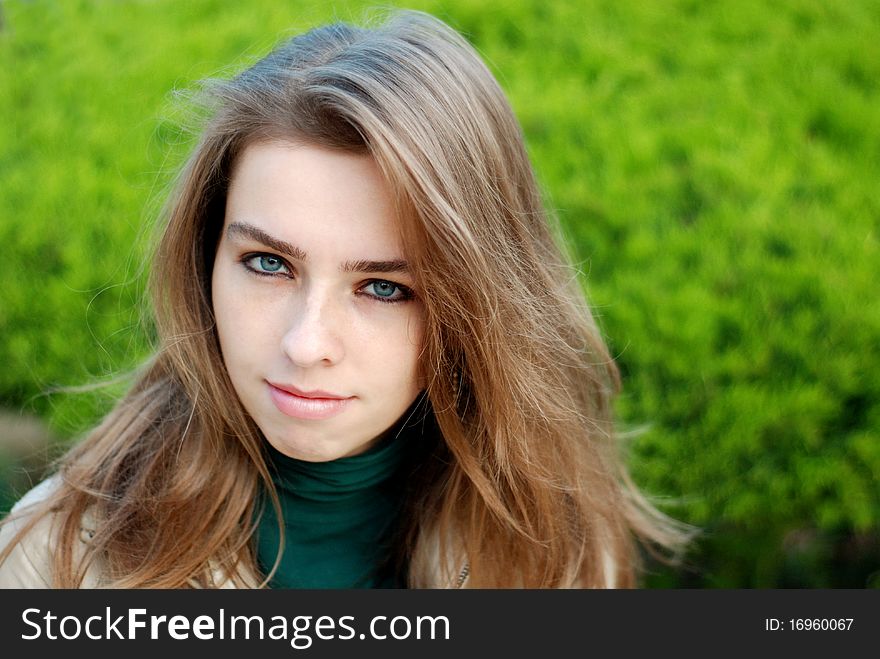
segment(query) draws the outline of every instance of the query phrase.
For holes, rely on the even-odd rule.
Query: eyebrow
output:
[[[261,229],[248,223],[236,221],[229,224],[226,229],[227,237],[242,236],[260,243],[280,253],[302,262],[308,262],[308,255],[304,250],[288,242],[272,236]],[[401,272],[408,272],[408,263],[403,259],[381,260],[358,259],[346,261],[340,268],[342,272],[351,273],[362,272],[380,272],[384,273]]]

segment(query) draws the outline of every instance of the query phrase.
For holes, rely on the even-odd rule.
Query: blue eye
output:
[[[389,281],[381,280],[373,280],[368,283],[362,288],[368,296],[380,301],[389,303],[400,302],[412,299],[414,293],[404,286]]]
[[[285,262],[282,258],[269,254],[255,254],[247,257],[244,261],[245,266],[254,273],[262,275],[288,274],[289,270]]]
[[[259,257],[259,264],[262,269],[267,272],[276,272],[283,268],[283,262],[278,258],[273,256],[265,255]]]
[[[398,288],[395,284],[385,281],[377,281],[370,284],[373,288],[375,294],[380,297],[391,297]]]

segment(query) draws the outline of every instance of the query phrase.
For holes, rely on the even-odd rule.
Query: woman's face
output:
[[[271,445],[283,454],[308,461],[326,461],[363,452],[399,419],[420,393],[418,361],[423,339],[423,314],[402,249],[390,191],[372,157],[311,146],[275,143],[249,145],[236,162],[228,192],[225,217],[212,275],[212,302],[225,365],[239,398]]]

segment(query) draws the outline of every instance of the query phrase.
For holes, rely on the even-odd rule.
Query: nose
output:
[[[290,316],[291,322],[282,339],[282,349],[295,365],[304,368],[320,365],[330,365],[340,362],[344,356],[344,348],[342,337],[344,319],[329,295],[316,291],[308,294],[295,305]]]

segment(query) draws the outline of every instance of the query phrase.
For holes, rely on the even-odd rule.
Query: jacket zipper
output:
[[[455,584],[455,589],[461,589],[468,577],[470,569],[468,563],[465,563],[459,575]]]

